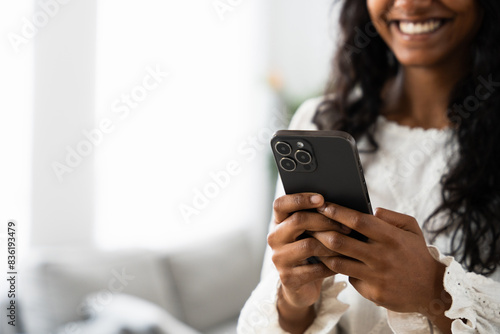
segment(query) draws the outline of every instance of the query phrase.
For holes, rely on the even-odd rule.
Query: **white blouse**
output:
[[[382,207],[415,217],[421,225],[441,202],[441,187],[439,182],[456,147],[450,130],[411,128],[397,124],[381,116],[377,120],[375,138],[380,147],[376,154],[362,153],[363,148],[367,148],[367,139],[360,139],[358,147],[373,208]],[[419,313],[397,313],[378,306],[361,296],[350,284],[345,275],[335,275],[324,280],[320,300],[316,303],[317,317],[305,333],[326,334],[334,333],[365,334],[388,333],[437,333],[441,332],[426,318]],[[500,269],[489,278],[465,271],[460,264],[451,257],[442,255],[448,251],[450,239],[445,235],[440,235],[428,249],[433,257],[447,266],[444,278],[444,287],[452,297],[452,305],[445,315],[453,320],[452,333],[500,333]],[[267,248],[260,282],[242,309],[238,324],[238,333],[285,333],[279,325],[276,303],[279,275],[271,260],[271,248]],[[321,98],[307,100],[297,111],[290,124],[290,129],[307,130],[317,130],[312,120]],[[284,194],[279,181],[277,196]],[[443,221],[437,216],[431,223],[438,224]],[[437,300],[435,307],[441,307]]]

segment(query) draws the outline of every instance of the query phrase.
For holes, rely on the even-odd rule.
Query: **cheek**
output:
[[[465,12],[472,13],[478,6],[478,1],[476,0],[441,0],[442,4],[448,8],[456,12]]]
[[[384,12],[385,7],[386,9],[386,5],[384,0],[367,0],[367,6],[369,14],[372,20],[374,20],[379,17]]]
[[[476,8],[470,8],[469,14],[462,14],[462,19],[458,23],[458,19],[455,28],[455,40],[458,44],[460,42],[466,44],[470,44],[474,39],[477,35],[479,29],[481,25],[482,17],[476,10]]]
[[[377,20],[372,20],[374,28],[375,28],[377,33],[385,42],[390,49],[392,44],[392,38],[390,28],[387,24],[385,20],[379,19]]]
[[[386,13],[391,1],[383,0],[367,0],[367,5],[370,17],[377,31],[383,39],[387,41],[388,36],[389,38],[389,30],[385,20]]]
[[[477,31],[481,23],[483,15],[483,10],[480,6],[477,0],[442,0],[443,4],[450,9],[456,13],[460,16],[461,27],[464,28],[472,34]]]

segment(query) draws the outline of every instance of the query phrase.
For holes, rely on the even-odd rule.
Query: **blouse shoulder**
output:
[[[324,99],[324,96],[309,99],[302,103],[293,116],[288,129],[295,130],[317,130],[317,126],[313,123],[313,119],[315,115],[317,108]]]

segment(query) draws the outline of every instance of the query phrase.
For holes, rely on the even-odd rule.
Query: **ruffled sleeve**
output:
[[[446,269],[443,282],[445,290],[449,293],[452,299],[451,308],[444,313],[449,319],[455,319],[452,324],[452,333],[456,334],[469,333],[500,333],[500,283],[480,275],[474,273],[466,272],[460,264],[452,257],[442,255],[437,248],[433,246],[429,246],[429,251],[435,259],[446,265]],[[389,324],[390,324],[395,333],[421,333],[440,332],[434,327],[430,328],[431,324],[421,314],[406,314],[388,311]],[[435,302],[437,303],[432,307],[439,307],[440,300]]]
[[[240,314],[237,330],[237,334],[276,334],[287,333],[279,326],[279,318],[276,304],[278,288],[280,283],[278,273],[274,272],[262,280],[247,301]],[[333,276],[324,280],[320,299],[316,305],[316,311],[317,315],[313,323],[304,334],[333,334],[337,333],[335,327],[342,316],[348,308],[348,305],[341,302],[337,299],[338,294],[346,287],[346,282],[335,282]]]
[[[342,316],[350,306],[338,300],[339,293],[347,287],[347,282],[336,282],[334,277],[329,277],[323,281],[320,299],[316,306],[316,316],[315,320],[304,334],[330,334],[337,333],[336,326]]]
[[[280,328],[276,304],[277,300],[277,292],[279,284],[279,277],[276,271],[262,279],[245,304],[240,313],[237,328],[237,334],[273,333],[280,334],[286,332]]]

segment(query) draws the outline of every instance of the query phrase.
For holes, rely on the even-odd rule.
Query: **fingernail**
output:
[[[323,198],[319,195],[312,195],[310,199],[312,204],[317,204],[321,203],[322,199]]]
[[[324,212],[326,208],[326,204],[323,204],[322,206],[317,209],[317,211],[322,212]]]

